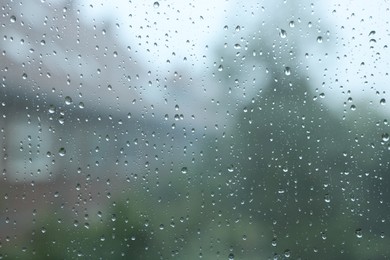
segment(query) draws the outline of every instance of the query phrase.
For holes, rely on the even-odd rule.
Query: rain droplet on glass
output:
[[[67,96],[65,98],[65,104],[67,105],[71,105],[72,103],[73,102],[71,97]]]
[[[287,36],[287,32],[285,30],[281,29],[279,33],[280,37],[282,38],[286,38]]]
[[[363,234],[362,233],[362,229],[358,228],[360,229],[356,229],[355,232],[355,234],[357,238],[362,238]]]
[[[286,73],[284,74],[288,76],[291,75],[291,71],[290,67],[285,67],[284,73]]]
[[[65,156],[66,152],[65,147],[64,149],[63,147],[59,149],[59,155],[61,156]]]

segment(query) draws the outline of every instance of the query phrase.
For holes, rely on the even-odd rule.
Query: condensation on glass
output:
[[[329,1],[322,3],[303,1],[137,1],[24,0],[20,1],[2,1],[0,21],[0,259],[120,259],[313,259],[384,259],[389,256],[390,177],[389,108],[389,81],[390,5],[388,1],[364,2]]]

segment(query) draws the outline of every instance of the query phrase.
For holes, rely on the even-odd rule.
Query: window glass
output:
[[[390,255],[390,192],[389,91],[390,5],[388,1],[326,1],[321,3],[306,1],[183,1],[21,0],[1,2],[0,33],[0,259],[172,259],[313,259],[384,259]]]

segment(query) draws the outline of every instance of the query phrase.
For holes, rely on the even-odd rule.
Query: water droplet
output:
[[[23,72],[22,77],[24,80],[27,79],[27,75],[28,74],[24,73]]]
[[[228,172],[234,172],[234,165],[233,164],[228,167]]]
[[[317,37],[317,42],[320,43],[324,42],[323,41],[323,38],[320,36]]]
[[[290,67],[285,67],[284,73],[286,73],[284,74],[288,76],[291,75],[291,71]]]
[[[330,203],[330,195],[328,194],[326,194],[324,198],[325,202]]]
[[[356,106],[355,105],[351,105],[350,108],[353,112],[354,111],[356,110]]]
[[[241,49],[241,45],[237,43],[234,45],[235,50],[236,49]]]
[[[219,65],[218,70],[218,71],[222,71],[223,70],[223,66],[221,65]]]
[[[232,253],[230,253],[228,257],[229,260],[234,260],[234,254]]]
[[[153,6],[154,8],[158,8],[159,6],[159,2],[154,2]]]
[[[282,38],[286,38],[287,36],[287,32],[285,30],[281,29],[279,33],[280,37]]]
[[[362,229],[358,228],[360,229],[356,229],[355,232],[357,238],[362,238],[363,233],[362,235]]]
[[[46,231],[45,227],[43,227],[42,226],[41,231],[43,234],[47,232]]]
[[[65,156],[66,152],[65,147],[64,149],[63,147],[59,149],[59,155],[61,156]]]
[[[181,170],[182,175],[183,174],[187,174],[188,170],[187,167],[183,167]]]
[[[62,116],[61,115],[58,119],[58,122],[63,125],[65,122],[65,118]]]
[[[50,105],[49,110],[48,110],[50,114],[51,114],[55,113],[56,109],[57,108],[53,105]]]
[[[10,18],[10,22],[13,23],[15,23],[16,22],[16,18],[13,14]]]
[[[236,25],[235,31],[238,32],[239,32],[241,28],[240,28],[239,24],[237,27]]]
[[[67,105],[71,105],[72,103],[73,102],[71,97],[67,96],[65,98],[65,104]]]
[[[380,101],[381,106],[382,105],[385,105],[386,103],[385,97],[384,99],[383,97]]]
[[[372,32],[371,30],[368,36],[372,36],[375,35],[376,31],[373,30]]]
[[[291,251],[287,249],[287,250],[284,251],[284,254],[286,258],[289,258],[291,255]]]
[[[294,21],[290,21],[289,24],[291,28],[295,27],[295,25]]]
[[[386,142],[389,141],[390,138],[388,133],[384,133],[383,135],[382,133],[382,140]]]

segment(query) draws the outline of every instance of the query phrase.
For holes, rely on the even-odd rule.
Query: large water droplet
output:
[[[50,114],[51,114],[55,113],[56,109],[57,108],[53,105],[50,105],[49,110],[48,110]]]
[[[328,194],[326,194],[324,198],[324,199],[326,203],[330,203],[330,195]]]
[[[59,149],[59,155],[61,156],[65,156],[66,152],[65,147],[64,149],[63,147]]]
[[[13,14],[10,18],[10,22],[13,23],[15,23],[16,22],[16,18]]]
[[[358,228],[360,229],[356,229],[355,232],[357,238],[362,238],[363,233],[362,235],[362,229]]]
[[[67,96],[65,98],[65,104],[67,105],[71,105],[72,103],[73,102],[71,97]]]
[[[65,118],[62,116],[61,115],[58,119],[58,121],[62,126],[65,122]]]
[[[159,6],[159,2],[154,2],[153,6],[154,8],[158,8]]]
[[[282,38],[286,38],[287,36],[287,32],[285,30],[281,29],[279,33],[280,37]]]
[[[291,71],[290,67],[285,67],[284,73],[286,73],[284,74],[288,76],[291,75]]]

